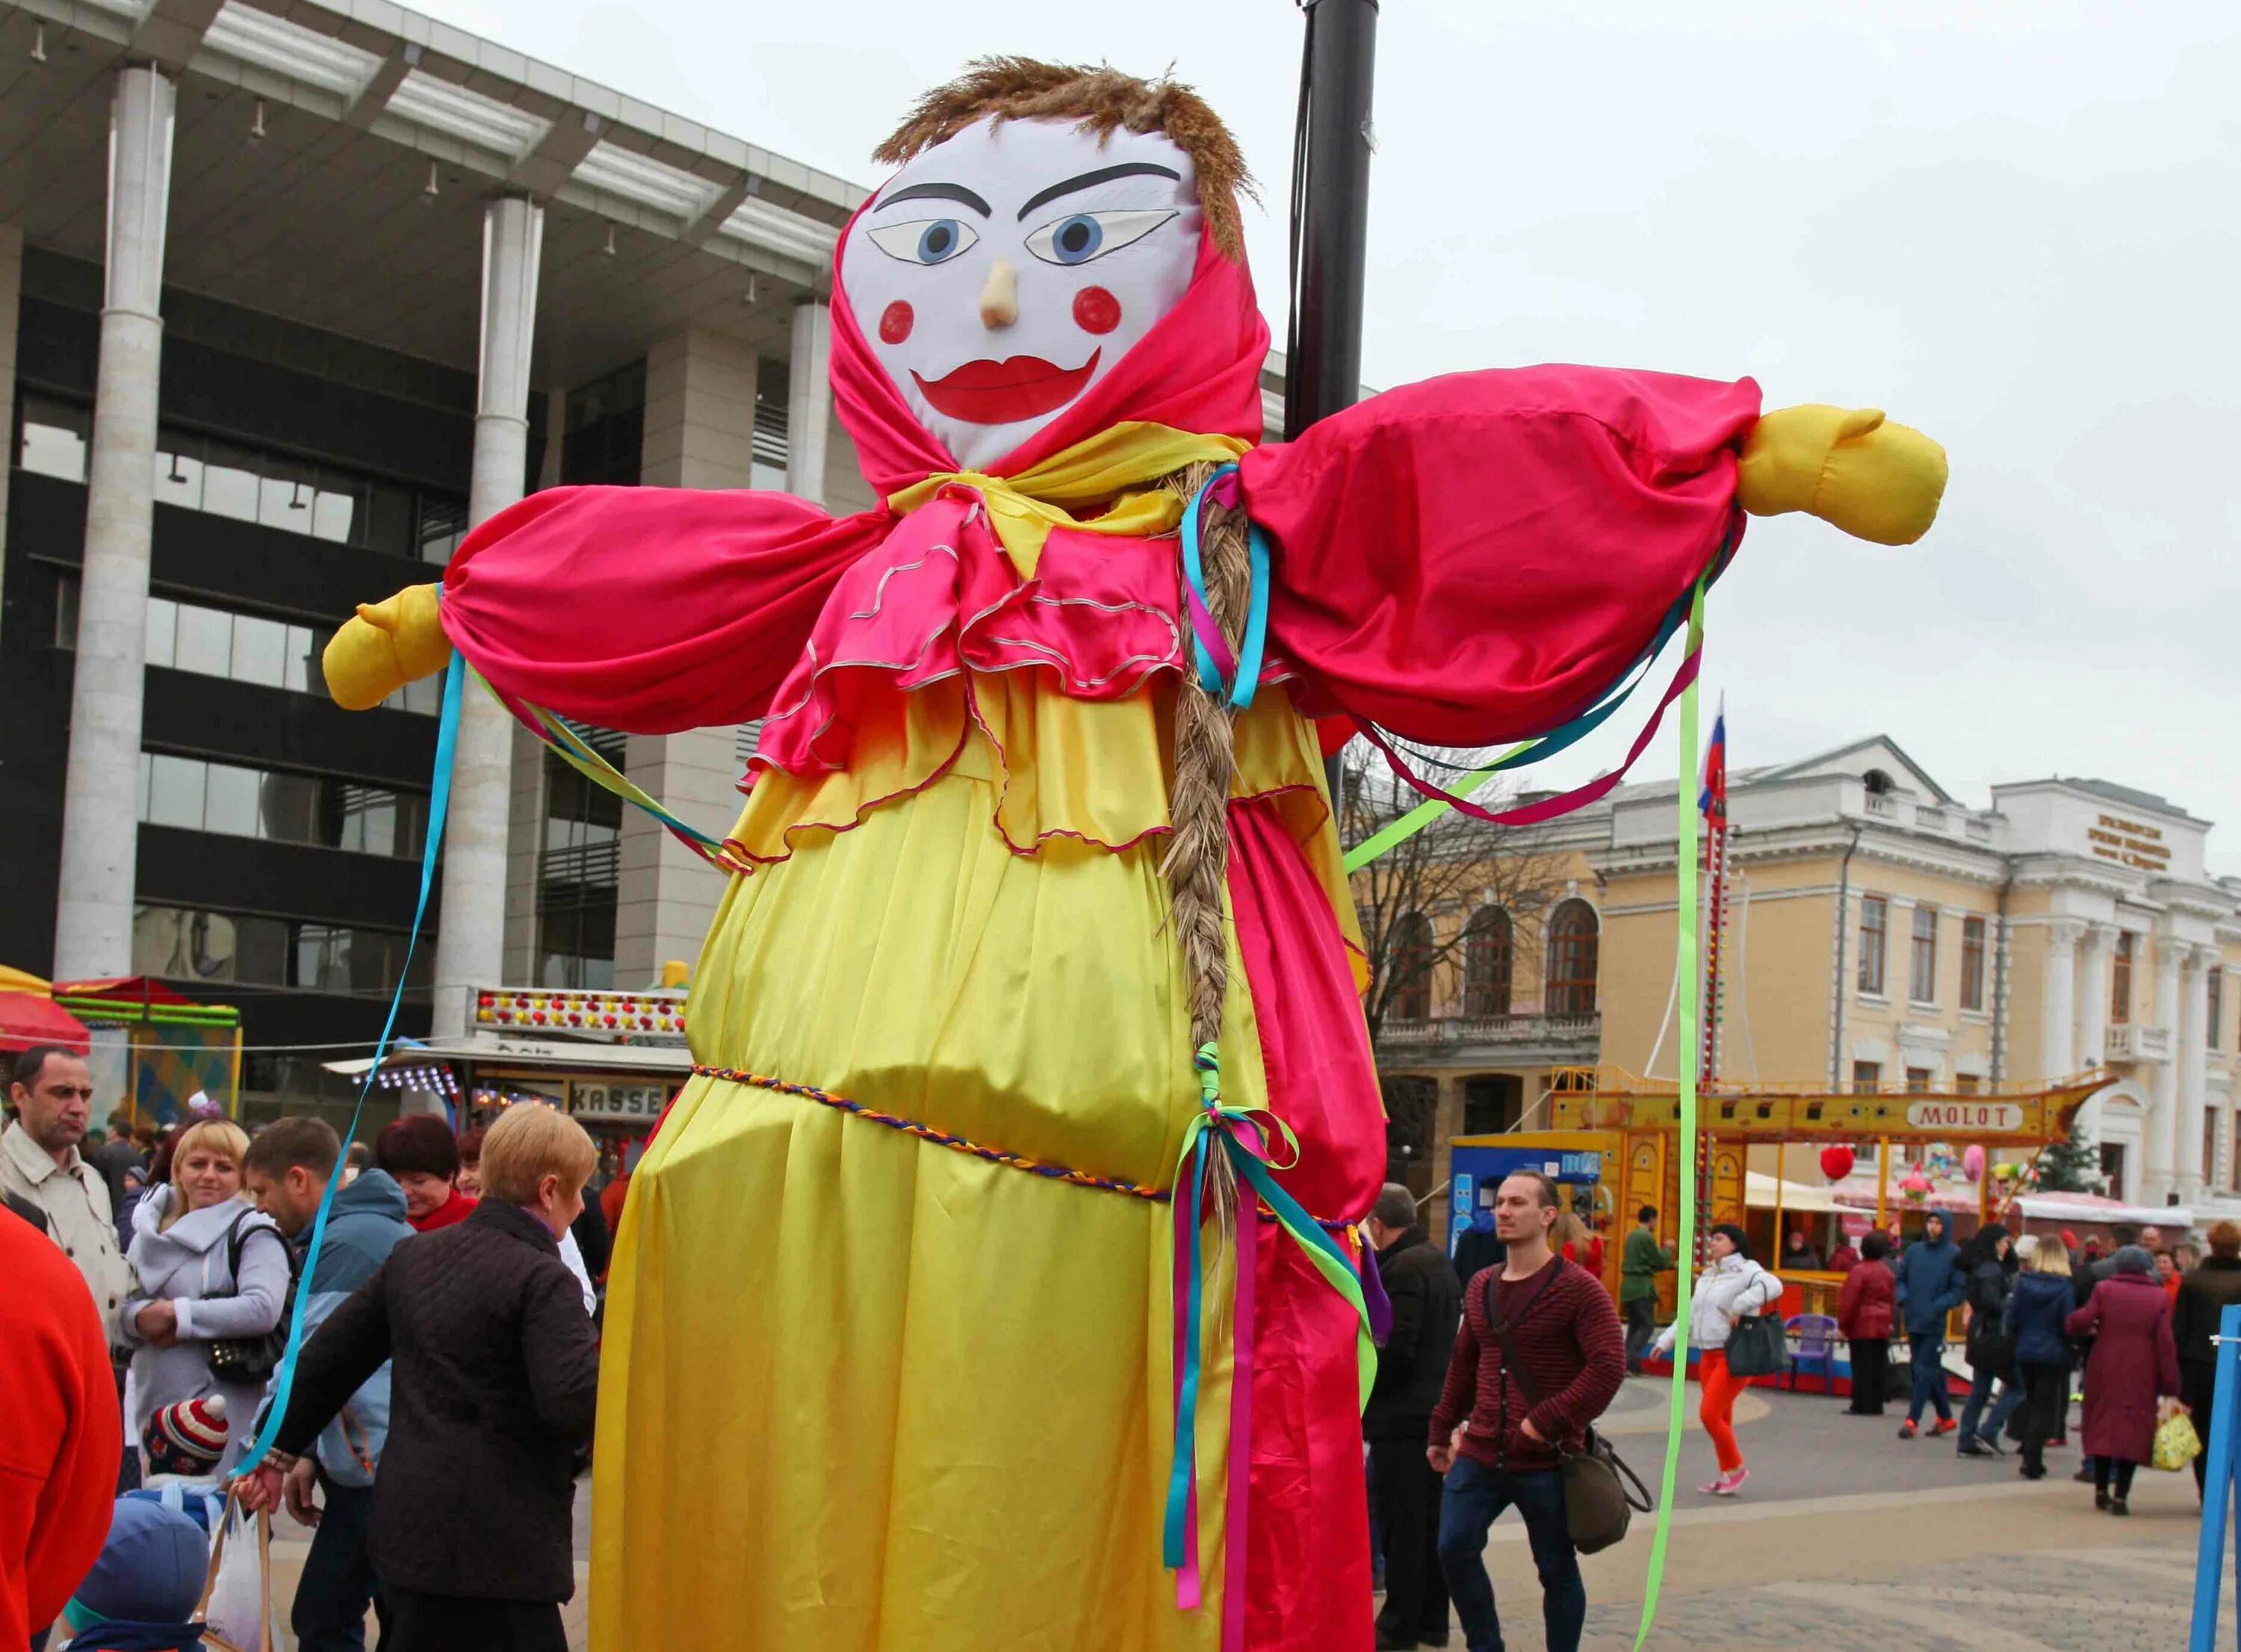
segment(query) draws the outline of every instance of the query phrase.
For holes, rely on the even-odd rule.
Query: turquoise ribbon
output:
[[[1227,646],[1213,625],[1206,592],[1201,553],[1201,508],[1207,496],[1239,471],[1234,463],[1221,465],[1187,502],[1181,526],[1181,546],[1192,619],[1194,652],[1199,683],[1207,692],[1221,697],[1225,689],[1219,659],[1226,662]],[[1247,623],[1231,683],[1228,686],[1228,703],[1239,712],[1251,708],[1264,660],[1270,580],[1270,553],[1263,530],[1248,523],[1250,588]]]
[[[432,888],[447,811],[466,669],[463,659],[455,649],[445,677],[419,888],[404,965],[371,1061],[364,1076],[350,1123],[341,1140],[345,1147],[355,1138],[368,1094],[389,1049]],[[304,1338],[304,1319],[335,1195],[343,1184],[344,1160],[338,1158],[322,1194],[301,1266],[284,1354],[277,1373],[274,1398],[255,1439],[237,1461],[237,1474],[252,1473],[269,1451],[286,1415]]]

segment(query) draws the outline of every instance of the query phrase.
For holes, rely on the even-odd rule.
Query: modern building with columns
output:
[[[1957,799],[1893,740],[1878,735],[1796,763],[1738,769],[1730,774],[1730,867],[1718,1052],[1718,1075],[1730,1084],[1964,1094],[2098,1071],[2108,1081],[2079,1114],[2115,1194],[2137,1203],[2188,1207],[2197,1225],[2241,1213],[2241,1028],[2233,972],[2241,972],[2241,880],[2207,870],[2210,825],[2157,795],[2102,779],[2054,779],[1994,785],[1983,807]],[[1579,860],[1564,893],[1577,938],[1553,946],[1543,922],[1496,924],[1469,909],[1427,915],[1432,921],[1516,937],[1502,947],[1463,946],[1428,986],[1428,1018],[1390,1024],[1378,1052],[1382,1073],[1439,1084],[1432,1177],[1440,1180],[1454,1134],[1536,1124],[1562,1036],[1572,1060],[1668,1079],[1676,1073],[1675,799],[1670,784],[1631,785],[1568,823],[1560,849]]]
[[[872,503],[829,405],[826,291],[830,250],[862,188],[379,0],[0,0],[0,356],[9,388],[0,655],[2,961],[59,980],[148,974],[244,1010],[249,1092],[281,1099],[316,1087],[318,1059],[373,1040],[400,974],[425,839],[436,728],[433,684],[353,716],[324,701],[317,653],[354,604],[434,576],[467,528],[533,489],[574,482],[784,488],[846,512]],[[695,952],[722,884],[659,830],[586,790],[484,694],[467,695],[438,890],[408,986],[404,1032],[458,1031],[471,985],[645,986]],[[685,817],[726,826],[738,808],[741,730],[604,741],[637,782]]]

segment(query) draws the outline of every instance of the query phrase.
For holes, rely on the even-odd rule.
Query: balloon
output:
[[[1979,1180],[1984,1173],[1985,1155],[1983,1147],[1977,1144],[1970,1144],[1964,1151],[1962,1160],[1963,1174],[1970,1181]]]
[[[1919,1204],[1926,1201],[1933,1187],[1930,1179],[1917,1167],[1910,1171],[1899,1184],[1901,1193],[1910,1202]]]
[[[1819,1157],[1820,1166],[1825,1177],[1832,1182],[1840,1181],[1850,1173],[1855,1162],[1855,1156],[1851,1147],[1836,1145],[1823,1148]]]

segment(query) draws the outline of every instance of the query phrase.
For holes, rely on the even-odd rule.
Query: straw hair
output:
[[[486,1134],[479,1160],[485,1195],[518,1206],[537,1201],[542,1180],[548,1174],[558,1175],[564,1189],[579,1190],[597,1167],[597,1149],[587,1133],[576,1121],[554,1108],[525,1102],[509,1108]]]
[[[1171,910],[1183,957],[1192,1047],[1219,1041],[1228,981],[1225,920],[1228,798],[1234,760],[1234,714],[1226,699],[1204,690],[1192,668],[1181,672],[1175,722],[1174,776],[1170,798],[1171,841],[1161,867],[1171,888]],[[1247,529],[1241,513],[1208,503],[1201,510],[1201,560],[1208,608],[1234,652],[1240,647],[1250,592]],[[1187,498],[1201,491],[1217,467],[1201,462],[1166,478],[1163,485]],[[1187,610],[1178,553],[1178,610]]]
[[[2030,1260],[2031,1272],[2068,1278],[2071,1276],[2072,1271],[2069,1251],[2057,1236],[2040,1235]]]
[[[924,94],[900,127],[872,153],[875,163],[899,166],[985,118],[1071,121],[1078,130],[1105,139],[1117,130],[1164,135],[1190,157],[1196,176],[1196,192],[1214,247],[1234,261],[1243,257],[1237,196],[1259,198],[1236,140],[1216,114],[1193,89],[1165,77],[1148,81],[1105,66],[1054,64],[1022,57],[994,56],[973,59],[961,76]]]
[[[170,1209],[158,1227],[164,1231],[186,1213],[186,1194],[181,1180],[182,1167],[191,1154],[200,1152],[212,1153],[229,1159],[238,1171],[243,1167],[249,1145],[249,1137],[238,1125],[227,1119],[202,1119],[187,1127],[177,1138],[172,1148],[169,1180],[174,1194]]]

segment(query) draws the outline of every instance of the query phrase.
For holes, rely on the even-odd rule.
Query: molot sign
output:
[[[1960,1133],[2012,1133],[2023,1129],[2024,1120],[2024,1108],[2017,1103],[1943,1100],[1915,1102],[1907,1107],[1907,1119],[1910,1127]]]

